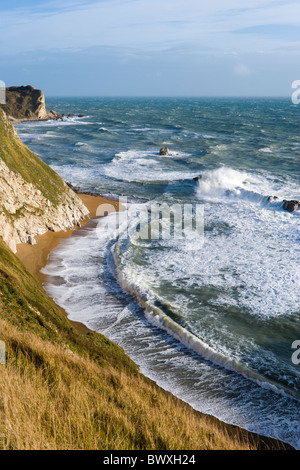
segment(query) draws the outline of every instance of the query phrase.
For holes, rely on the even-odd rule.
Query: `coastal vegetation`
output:
[[[47,165],[24,145],[18,137],[14,127],[9,121],[4,111],[0,107],[0,158],[7,166],[10,170],[18,174],[28,183],[33,184],[36,188],[40,190],[44,197],[51,201],[54,205],[58,205],[62,194],[65,190],[65,185],[62,179]]]

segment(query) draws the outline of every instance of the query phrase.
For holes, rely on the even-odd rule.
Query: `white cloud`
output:
[[[236,50],[247,52],[263,49],[267,51],[284,46],[284,39],[269,38],[232,34],[232,31],[253,26],[281,23],[288,24],[299,24],[300,12],[300,3],[295,1],[261,0],[244,0],[241,7],[241,0],[184,0],[108,0],[93,2],[79,1],[61,2],[53,1],[36,9],[24,8],[18,10],[1,12],[0,27],[4,40],[0,40],[0,52],[8,54],[39,49],[88,47],[93,46],[122,46],[153,50],[159,50],[186,44],[215,48],[225,52]]]

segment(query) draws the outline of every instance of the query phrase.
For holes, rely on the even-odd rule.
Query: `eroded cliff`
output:
[[[70,229],[77,225],[88,215],[88,211],[80,199],[64,182],[57,174],[23,144],[18,137],[15,129],[2,109],[0,109],[0,235],[9,247],[15,252],[17,243],[35,243],[35,236],[44,233],[49,230],[56,231]]]

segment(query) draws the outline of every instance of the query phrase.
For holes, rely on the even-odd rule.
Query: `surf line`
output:
[[[205,359],[216,365],[241,375],[245,378],[252,381],[261,387],[285,397],[287,396],[299,402],[300,398],[299,394],[295,393],[284,386],[280,385],[256,372],[241,363],[235,359],[225,356],[221,353],[217,352],[195,335],[183,327],[173,320],[167,315],[148,298],[147,295],[140,292],[132,285],[127,280],[124,276],[119,263],[122,239],[117,238],[113,255],[116,270],[117,280],[122,289],[132,295],[143,309],[145,316],[149,323],[165,331],[189,349],[195,352]]]

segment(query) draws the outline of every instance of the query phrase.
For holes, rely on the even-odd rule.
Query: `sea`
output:
[[[47,98],[47,107],[67,116],[61,121],[28,122],[16,125],[18,134],[24,143],[68,182],[86,192],[103,195],[113,199],[122,198],[124,210],[118,214],[113,213],[78,230],[54,250],[43,272],[48,275],[45,288],[58,304],[66,310],[70,319],[81,322],[119,344],[139,366],[142,373],[199,411],[216,417],[223,421],[266,436],[279,439],[300,450],[300,211],[288,212],[282,208],[282,200],[300,200],[300,107],[284,98]],[[159,155],[162,146],[168,147],[169,155]],[[183,222],[176,226],[176,209]]]

